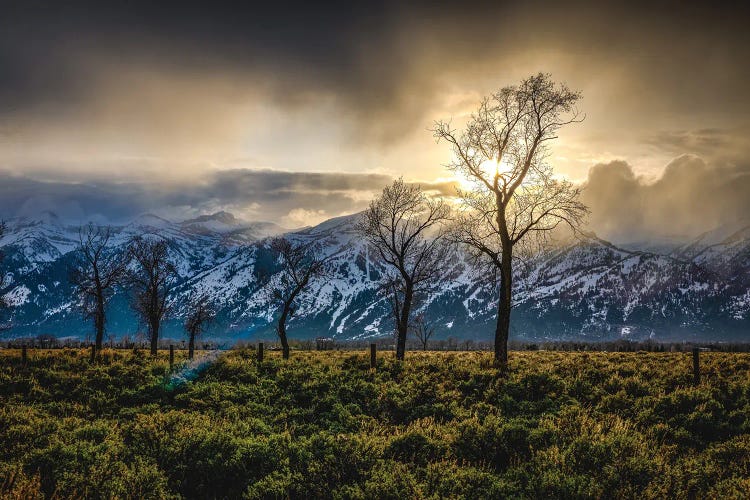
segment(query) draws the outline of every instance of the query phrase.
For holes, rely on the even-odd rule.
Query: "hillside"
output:
[[[621,248],[591,236],[535,256],[516,277],[517,303],[514,310],[512,336],[520,339],[605,339],[620,338],[670,340],[688,339],[743,340],[750,329],[750,226],[720,228],[689,243],[673,246],[667,254]],[[273,223],[244,223],[225,212],[176,223],[149,214],[114,227],[113,250],[122,251],[134,234],[152,234],[168,240],[180,275],[175,291],[175,314],[165,329],[165,336],[182,337],[180,322],[190,290],[206,292],[220,307],[219,321],[209,335],[220,340],[272,338],[275,311],[268,290],[259,285],[259,275],[275,276],[276,270],[266,237],[286,231]],[[7,255],[3,265],[10,284],[2,293],[15,306],[5,338],[43,334],[86,338],[92,327],[79,318],[67,275],[78,240],[78,228],[49,213],[38,218],[11,219],[0,246]],[[297,338],[323,336],[351,339],[388,335],[392,329],[385,302],[377,294],[378,280],[383,270],[368,254],[366,246],[353,230],[356,215],[334,218],[314,227],[286,233],[288,237],[301,242],[319,242],[315,250],[330,257],[331,275],[313,282],[290,324],[290,336]],[[425,298],[420,308],[437,328],[437,336],[479,340],[491,338],[496,293],[467,263],[462,254],[453,254],[453,276]],[[132,335],[139,329],[127,305],[127,294],[123,290],[113,299],[107,331],[115,336]]]

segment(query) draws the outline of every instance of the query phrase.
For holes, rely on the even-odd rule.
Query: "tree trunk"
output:
[[[150,352],[152,356],[156,356],[158,347],[159,325],[159,321],[152,321],[151,326],[151,350]]]
[[[280,316],[277,330],[282,346],[282,355],[284,360],[289,359],[290,355],[290,350],[286,334],[286,323],[289,312],[290,307],[289,303],[285,303],[283,309],[281,316]]]
[[[501,264],[501,278],[495,339],[494,360],[495,366],[503,370],[507,369],[508,357],[508,344],[510,320],[512,292],[512,254],[509,245],[503,245]]]
[[[281,330],[279,334],[282,346],[282,353],[283,359],[288,360],[290,356],[290,348],[287,339],[286,334],[284,329],[283,333]]]
[[[195,332],[190,332],[188,357],[191,361],[192,360],[194,356],[195,336]]]
[[[102,350],[105,321],[104,291],[102,289],[98,268],[95,264],[94,271],[94,276],[96,291],[96,301],[95,324],[96,333],[95,344],[95,352],[98,353]]]
[[[97,353],[102,350],[105,320],[104,301],[101,292],[97,292],[97,310],[95,314],[95,322],[96,332],[95,345],[95,349]]]
[[[411,285],[407,284],[397,330],[397,342],[396,359],[402,361],[405,359],[405,348],[408,331],[410,311],[413,298],[413,290]]]

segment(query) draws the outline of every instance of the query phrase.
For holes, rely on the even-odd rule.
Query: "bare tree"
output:
[[[575,229],[580,226],[588,208],[578,201],[579,189],[569,182],[556,178],[547,162],[549,142],[556,139],[559,128],[583,120],[576,106],[582,95],[550,80],[550,75],[538,74],[523,81],[517,86],[509,86],[482,100],[478,110],[472,115],[463,131],[454,130],[448,122],[437,122],[433,130],[437,141],[445,140],[452,147],[454,159],[447,167],[471,182],[472,188],[459,192],[463,208],[455,226],[454,236],[499,273],[499,293],[494,355],[496,366],[506,368],[512,297],[514,254],[523,246],[543,242],[556,227],[566,225]]]
[[[177,274],[174,264],[170,261],[168,243],[163,240],[146,239],[141,237],[134,237],[131,243],[129,253],[136,267],[129,273],[128,280],[132,295],[132,308],[149,329],[151,349],[151,355],[156,356],[161,323],[169,312],[169,304],[168,300],[174,280]]]
[[[392,306],[396,308],[396,330],[397,342],[396,357],[399,361],[404,359],[406,343],[412,307],[416,296],[431,289],[439,278],[446,274],[449,249],[446,245],[444,228],[449,219],[450,211],[448,205],[441,199],[431,199],[424,194],[419,186],[408,185],[402,179],[398,179],[384,189],[381,195],[371,202],[357,226],[358,230],[375,250],[378,257],[393,273],[384,277],[386,281],[396,281],[390,285]]]
[[[277,324],[277,333],[282,345],[283,358],[288,360],[290,353],[286,327],[288,320],[294,315],[297,305],[297,301],[308,285],[311,279],[324,273],[325,267],[325,260],[315,254],[310,244],[292,242],[284,237],[279,237],[272,240],[271,249],[277,254],[281,264],[281,272],[278,281],[273,282],[273,292],[274,298],[281,303],[281,312]]]
[[[216,311],[214,306],[208,296],[204,294],[194,295],[190,301],[189,305],[190,309],[184,323],[184,327],[189,336],[188,353],[188,358],[193,359],[194,355],[195,339],[203,333],[211,322],[216,318]]]
[[[434,325],[427,324],[424,313],[421,313],[416,316],[412,326],[412,333],[420,342],[423,351],[427,350],[429,340],[433,335],[435,331]]]
[[[127,264],[126,259],[121,255],[114,252],[109,247],[111,236],[111,229],[107,227],[101,227],[90,224],[79,229],[79,243],[77,259],[70,271],[70,281],[75,287],[80,299],[80,304],[84,317],[93,319],[95,330],[95,352],[99,352],[102,348],[106,323],[106,306],[113,295],[116,287],[122,282]]]

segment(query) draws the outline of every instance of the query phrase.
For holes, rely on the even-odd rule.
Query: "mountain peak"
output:
[[[313,233],[321,233],[329,231],[333,229],[342,230],[353,230],[356,224],[362,216],[362,212],[357,212],[357,213],[334,217],[324,221],[317,225],[302,229],[302,231]]]
[[[27,217],[22,217],[21,221],[25,219],[25,220],[34,224],[39,224],[54,225],[56,226],[61,224],[60,217],[54,212],[50,210],[44,210],[33,216]]]
[[[172,224],[169,220],[163,218],[152,213],[146,213],[137,217],[133,220],[131,224],[138,225],[156,227],[164,227],[168,226]]]

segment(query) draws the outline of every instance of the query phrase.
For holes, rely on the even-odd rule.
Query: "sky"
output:
[[[444,6],[404,2],[265,3],[181,2],[3,2],[0,42],[0,218],[11,218],[50,210],[71,218],[125,219],[148,211],[177,220],[225,209],[247,220],[271,220],[292,228],[361,210],[382,187],[398,175],[442,194],[452,194],[454,180],[444,166],[451,158],[446,144],[436,144],[429,130],[435,120],[449,119],[459,128],[485,95],[541,71],[583,93],[580,107],[587,119],[562,130],[549,160],[558,173],[584,186],[584,199],[591,209],[590,227],[603,237],[619,241],[690,235],[744,218],[750,209],[750,92],[750,43],[747,8],[719,2],[453,2]]]

